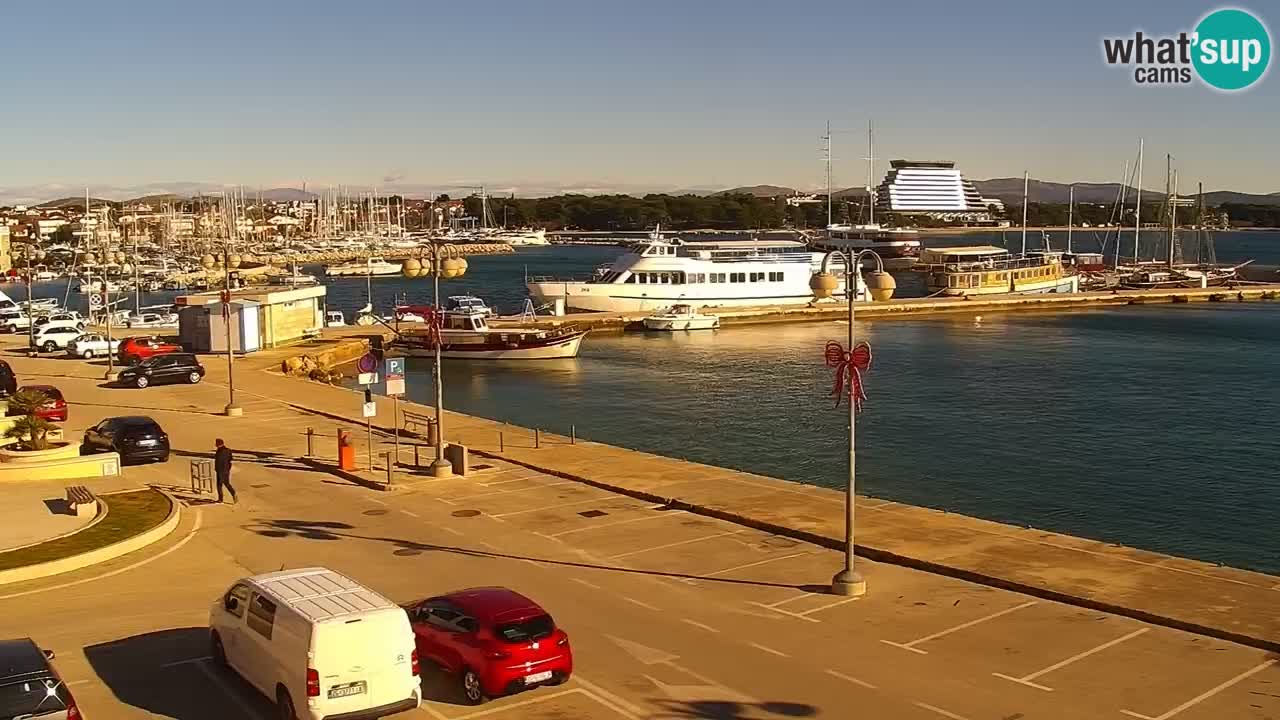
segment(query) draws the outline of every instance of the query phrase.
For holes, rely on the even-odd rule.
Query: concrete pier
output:
[[[1078,293],[1034,295],[995,295],[984,297],[956,298],[941,297],[893,299],[885,302],[862,302],[855,309],[860,319],[906,319],[958,313],[1057,312],[1130,305],[1217,302],[1248,302],[1280,300],[1280,284],[1251,284],[1230,288],[1135,290],[1116,290]],[[720,316],[722,326],[782,322],[814,322],[841,319],[848,315],[847,303],[823,302],[811,305],[707,308],[703,312]],[[663,306],[656,302],[652,308],[631,312],[578,312],[556,317],[539,317],[539,324],[548,327],[574,325],[600,332],[636,330],[643,329],[642,320]],[[519,324],[514,318],[491,322],[496,327]]]

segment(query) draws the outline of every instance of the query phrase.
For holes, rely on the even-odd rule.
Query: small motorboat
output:
[[[325,312],[326,327],[343,327],[347,326],[344,314],[342,311],[330,310]]]
[[[478,312],[443,312],[439,331],[440,351],[443,358],[490,360],[538,360],[572,358],[577,356],[582,339],[587,335],[588,331],[569,327],[547,330],[531,327],[490,328],[484,315]],[[433,357],[435,352],[435,342],[431,328],[401,331],[397,338],[391,341],[392,347],[410,357]],[[431,310],[425,308],[414,312],[425,317],[431,316]]]
[[[715,329],[720,326],[720,320],[718,316],[699,313],[689,304],[677,304],[642,319],[644,327],[648,330],[661,331],[703,330]]]

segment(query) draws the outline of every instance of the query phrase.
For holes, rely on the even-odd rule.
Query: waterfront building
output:
[[[11,246],[10,230],[8,224],[0,224],[0,274],[8,273],[13,268],[13,262]]]
[[[990,223],[993,219],[992,213],[974,184],[963,176],[952,161],[931,161],[891,160],[891,168],[879,186],[876,195],[876,212],[903,215],[924,215],[941,221],[975,223]]]

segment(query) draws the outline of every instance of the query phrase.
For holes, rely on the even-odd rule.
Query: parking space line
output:
[[[748,644],[753,647],[764,652],[780,657],[789,658],[789,655],[781,651],[753,642],[749,642]]]
[[[1140,718],[1140,720],[1166,720],[1236,684],[1280,661],[1276,659],[1270,659],[1226,681],[1194,698],[1159,716],[1149,716],[1125,709],[1120,712],[1133,717]]]
[[[921,654],[928,654],[927,651],[917,649],[915,645],[939,638],[1022,609],[1036,605],[1038,601],[1031,601],[973,620],[906,643],[900,643],[882,639],[880,642]]]
[[[682,618],[681,621],[692,626],[697,627],[706,631],[719,634],[719,630],[709,625],[700,622],[685,618]]]
[[[825,673],[859,686],[870,689],[877,689],[876,685],[867,682],[832,669],[826,669]]]
[[[469,720],[494,714],[500,712],[544,702],[553,699],[573,694],[585,694],[582,689],[573,688],[514,702],[499,705],[459,716],[453,720]]]
[[[223,677],[206,663],[196,663],[196,666],[228,695],[241,711],[244,717],[249,718],[262,717]]]
[[[771,605],[767,605],[751,601],[749,604],[755,605],[780,614],[819,624],[822,620],[791,612]]]
[[[858,597],[850,597],[848,598],[842,598],[833,602],[799,613],[797,614],[807,616],[814,613],[829,609],[862,599]]]
[[[618,525],[663,518],[674,515],[683,514],[683,511],[667,511],[650,516],[646,516],[638,518],[632,518],[601,524],[594,524],[555,533],[549,535],[548,537],[557,538],[569,534],[583,531],[600,529],[617,526]]]
[[[464,536],[464,533],[460,531],[455,528],[446,525],[440,527],[444,530],[458,536]]]
[[[951,720],[967,720],[967,718],[929,704],[917,701],[913,703],[916,706],[933,712],[948,718]]]
[[[654,611],[661,611],[660,609],[654,606],[629,596],[624,596],[622,599],[638,606]]]
[[[163,668],[173,667],[187,664],[203,662],[212,658],[207,655],[166,663],[159,666]]]
[[[516,493],[533,491],[541,489],[570,484],[580,484],[576,481],[572,480],[551,483],[539,484],[530,487],[505,490],[500,490],[489,492],[463,496],[455,496],[449,499],[460,502],[501,495]]]
[[[420,518],[420,516],[412,511],[401,509],[401,512],[404,514],[414,518]]]
[[[559,509],[560,508],[592,503],[603,503],[616,498],[606,496],[580,501],[558,504],[556,505],[533,508],[491,515],[495,518],[504,518],[513,515]]]
[[[730,535],[739,534],[743,530],[733,530],[681,541],[674,542],[648,548],[632,551],[612,556],[608,559],[616,560],[653,551],[691,544],[707,540]]]
[[[691,578],[684,579],[683,582],[694,584],[699,579],[716,577],[727,573],[750,568],[769,563],[812,554],[808,551],[773,557],[727,568],[704,574]]]
[[[1077,661],[1136,637],[1152,629],[1145,627],[1073,656],[1041,670],[1019,678],[1012,677],[1001,673],[992,673],[994,676],[1046,691],[1052,691],[1054,689],[1031,682],[1037,678],[1071,664]]]
[[[816,593],[802,592],[798,594],[773,603],[771,603],[765,606],[775,610],[778,606],[792,602],[799,599],[810,597],[816,595]]]
[[[582,685],[587,694],[592,695],[597,700],[610,707],[631,720],[640,720],[641,716],[646,714],[644,710],[635,704],[588,680],[581,675],[575,673],[573,677],[575,683]]]
[[[604,589],[600,586],[585,580],[579,578],[575,578],[571,577],[570,580],[578,583],[587,587],[597,590],[601,590]]]

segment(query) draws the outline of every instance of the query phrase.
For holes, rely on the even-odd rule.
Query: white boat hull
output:
[[[335,277],[356,276],[360,277],[371,276],[383,276],[398,275],[402,272],[400,266],[392,267],[374,267],[370,268],[360,267],[356,268],[328,267],[325,268],[325,275],[329,277]]]
[[[642,322],[647,330],[658,331],[671,331],[709,330],[718,328],[720,324],[719,318],[714,316],[693,318],[668,318],[654,317],[644,318]]]
[[[549,303],[563,296],[567,309],[601,312],[632,312],[653,311],[680,303],[701,307],[735,307],[793,305],[805,305],[815,301],[812,291],[800,292],[797,287],[796,293],[771,296],[755,295],[736,297],[717,296],[699,297],[691,295],[681,286],[606,284],[579,282],[529,282],[526,287],[537,303]],[[843,293],[841,288],[836,294]]]

